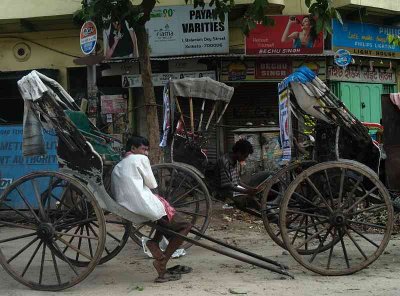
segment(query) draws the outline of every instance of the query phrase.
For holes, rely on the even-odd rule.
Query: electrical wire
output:
[[[19,39],[23,41],[29,42],[33,44],[37,45],[44,48],[58,53],[64,55],[75,58],[80,58],[80,56],[73,55],[50,47],[24,37],[9,35],[5,35],[7,36],[0,36],[0,39]]]

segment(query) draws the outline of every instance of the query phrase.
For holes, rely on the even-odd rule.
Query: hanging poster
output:
[[[108,28],[103,30],[103,38],[104,54],[106,59],[119,58],[138,58],[138,53],[137,40],[135,32],[133,28],[129,26],[128,22],[125,20],[121,21],[118,19],[111,19]]]
[[[121,95],[104,95],[102,96],[101,97],[101,113],[104,114],[113,114],[126,113],[127,109],[127,100]]]
[[[283,163],[289,162],[291,159],[291,127],[290,110],[289,103],[288,90],[284,89],[279,95],[279,116],[280,136],[283,153],[282,158]]]
[[[323,37],[322,32],[317,35],[315,20],[311,17],[307,15],[287,16],[267,16],[275,21],[273,26],[265,26],[261,24],[257,24],[255,29],[251,30],[245,41],[247,55],[269,55],[302,54],[322,54],[323,50]]]

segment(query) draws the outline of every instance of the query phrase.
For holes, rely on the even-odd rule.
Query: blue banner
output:
[[[342,49],[348,50],[351,54],[371,56],[394,58],[400,58],[400,47],[388,43],[388,34],[396,35],[400,35],[400,28],[392,26],[385,26],[370,24],[350,22],[344,22],[343,25],[337,20],[333,20],[333,25],[332,46],[333,50]]]
[[[44,131],[45,149],[46,147],[47,154],[38,156],[24,157],[22,153],[23,136],[23,130],[22,125],[13,125],[9,126],[0,126],[0,194],[8,186],[17,179],[31,172],[43,170],[50,171],[54,171],[58,170],[57,151],[56,152],[58,139],[53,131]],[[34,198],[33,188],[27,187],[23,189],[30,200],[33,196]],[[46,186],[48,185],[48,181],[46,182],[39,182],[39,187]]]

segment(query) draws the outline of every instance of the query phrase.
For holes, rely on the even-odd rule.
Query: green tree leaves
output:
[[[387,36],[388,40],[389,44],[390,44],[398,46],[400,45],[400,36],[396,35],[388,34],[388,38]]]

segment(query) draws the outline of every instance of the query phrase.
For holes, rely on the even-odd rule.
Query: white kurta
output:
[[[114,167],[111,178],[112,186],[112,194],[118,203],[134,213],[145,217],[152,221],[158,220],[167,214],[162,203],[150,190],[157,187],[157,183],[153,174],[149,160],[147,156],[139,154],[132,154],[127,156]]]

